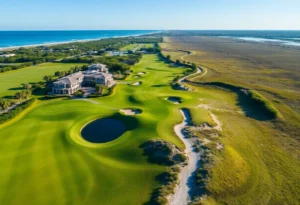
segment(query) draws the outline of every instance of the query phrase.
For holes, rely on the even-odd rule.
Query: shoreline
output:
[[[2,47],[0,47],[0,51],[10,51],[15,50],[21,48],[32,48],[40,46],[52,46],[65,44],[76,43],[82,43],[86,42],[97,41],[105,39],[116,38],[136,37],[137,37],[145,35],[148,35],[160,33],[163,31],[156,31],[158,32],[153,32],[142,34],[119,36],[108,37],[104,37],[93,39],[86,39],[78,40],[64,41],[60,42],[46,43],[36,44],[20,46]]]
[[[279,39],[272,38],[254,37],[247,37],[229,36],[218,36],[218,38],[230,39],[235,41],[251,43],[272,44],[282,46],[284,46],[291,47],[289,46],[296,47],[296,48],[300,46],[300,43],[298,38],[290,38],[290,40],[289,40],[286,38],[281,38],[283,39],[277,38]]]

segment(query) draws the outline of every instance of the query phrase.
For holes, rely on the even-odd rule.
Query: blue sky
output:
[[[43,30],[84,29],[187,29],[263,29],[267,30],[277,29],[300,30],[300,0],[197,0],[108,0],[86,0],[82,1],[74,0],[0,0],[0,30]]]

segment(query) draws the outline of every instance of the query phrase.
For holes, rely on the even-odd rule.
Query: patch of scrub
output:
[[[142,84],[143,83],[139,81],[131,84],[129,85],[137,86]]]
[[[180,104],[182,101],[180,97],[176,97],[172,96],[173,97],[168,97],[167,100],[175,104]]]
[[[120,121],[116,119],[112,118],[102,118],[104,119],[99,119],[91,122],[84,127],[81,131],[81,136],[86,140],[93,143],[104,143],[112,141],[116,139],[122,135],[126,132],[126,126]]]
[[[213,130],[213,129],[215,130],[222,131],[222,124],[217,117],[217,116],[211,113],[210,112],[210,116],[211,116],[213,120],[216,125],[217,126],[212,126],[208,123],[204,123],[197,125],[191,128],[194,130],[199,130],[197,131],[204,130]]]
[[[128,108],[130,109],[121,109],[120,112],[125,115],[131,115],[129,116],[133,115],[137,115],[142,113],[142,110],[140,109],[134,109]]]

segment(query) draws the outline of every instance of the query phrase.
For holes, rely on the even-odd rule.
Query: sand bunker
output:
[[[120,111],[120,112],[126,115],[131,115],[129,116],[141,114],[142,112],[142,110],[138,109],[123,109],[121,110]]]
[[[143,84],[140,82],[136,82],[130,85],[137,86]]]
[[[145,72],[139,72],[138,75],[145,75],[147,73]]]
[[[181,102],[181,98],[179,97],[168,97],[167,100],[175,104],[180,104]]]

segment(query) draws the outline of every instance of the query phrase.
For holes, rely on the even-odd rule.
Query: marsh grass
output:
[[[170,49],[189,50],[194,54],[186,57],[187,60],[208,69],[207,75],[192,79],[198,84],[193,86],[194,92],[201,92],[204,100],[213,101],[214,107],[221,107],[226,103],[238,108],[243,114],[236,114],[232,112],[213,111],[223,124],[223,131],[220,139],[224,146],[224,152],[216,155],[212,158],[205,187],[207,192],[194,204],[299,204],[300,188],[297,184],[300,179],[299,148],[300,119],[299,82],[300,77],[299,68],[299,50],[295,49],[245,43],[236,43],[229,39],[223,39],[195,36],[166,37],[163,47]],[[224,88],[224,85],[231,85],[239,89],[246,89],[249,95],[244,95],[229,87]]]

